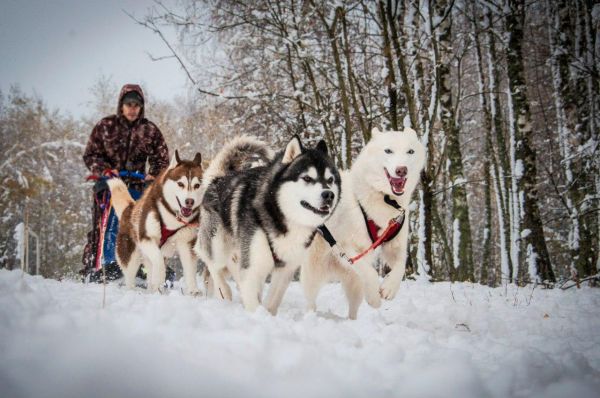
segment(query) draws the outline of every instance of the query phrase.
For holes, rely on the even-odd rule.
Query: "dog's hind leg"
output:
[[[128,262],[122,266],[121,265],[121,270],[124,276],[126,288],[131,289],[135,288],[136,284],[136,275],[138,270],[140,266],[141,256],[138,250],[135,250],[131,255]],[[119,259],[119,265],[123,262]]]
[[[230,287],[226,280],[226,268],[221,268],[215,273],[210,275],[213,279],[214,286],[213,288],[215,296],[220,297],[225,300],[232,301],[232,292]]]
[[[241,261],[242,267],[246,267],[243,279],[240,285],[240,291],[242,300],[245,308],[249,311],[255,311],[260,303],[260,297],[266,278],[272,270],[274,266],[274,258],[265,233],[261,231],[253,234],[248,245],[247,250],[242,250],[241,257]]]
[[[202,260],[205,264],[211,281],[208,286],[215,297],[230,300],[232,299],[231,290],[225,279],[224,273],[226,272],[225,265],[228,257],[227,255],[228,251],[225,242],[225,238],[222,231],[214,236],[212,240],[203,242],[204,244],[209,245],[210,250],[206,251],[199,251]]]
[[[212,276],[208,268],[204,262],[205,266],[203,268],[202,275],[201,273],[201,278],[204,284],[206,293],[206,297],[210,297],[213,295],[214,291],[214,284]]]
[[[160,249],[156,243],[151,240],[143,240],[139,245],[142,254],[147,261],[146,263],[151,270],[148,271],[148,276],[147,280],[148,284],[148,290],[155,292],[164,290],[164,287],[166,275],[166,267],[163,256]]]
[[[275,267],[271,275],[271,282],[267,297],[265,301],[265,307],[274,317],[277,313],[277,310],[297,268],[288,264],[282,267]]]
[[[117,236],[116,251],[116,257],[120,268],[124,276],[126,287],[132,289],[135,287],[135,278],[140,265],[140,259],[141,255],[132,236],[126,232],[120,231]]]

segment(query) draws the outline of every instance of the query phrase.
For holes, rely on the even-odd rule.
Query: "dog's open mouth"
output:
[[[324,205],[322,206],[318,209],[312,206],[307,202],[303,200],[300,203],[303,207],[311,211],[316,214],[323,216],[327,216],[330,212],[330,206],[328,205]]]
[[[386,176],[387,176],[389,182],[393,193],[398,196],[403,194],[404,193],[404,189],[407,179],[406,177],[392,177],[389,173],[386,168],[384,168]]]
[[[176,197],[178,203],[180,208],[179,213],[180,211],[181,216],[185,217],[186,218],[190,217],[193,213],[193,209],[192,207],[182,206],[180,201],[178,197]]]
[[[180,210],[182,216],[185,217],[190,217],[192,214],[194,209],[186,207],[181,207]]]

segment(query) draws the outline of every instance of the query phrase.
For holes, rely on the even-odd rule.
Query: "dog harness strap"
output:
[[[404,222],[404,213],[396,218],[390,220],[386,229],[382,235],[367,249],[349,260],[351,264],[355,263],[357,261],[367,254],[374,250],[382,244],[396,236],[398,232],[401,228]]]
[[[167,240],[178,231],[179,231],[180,228],[173,230],[167,229],[165,225],[161,223],[161,237],[159,245],[159,247],[162,247]]]
[[[324,224],[318,227],[317,228],[318,232],[320,233],[329,245],[331,247],[335,246],[337,242],[327,227]]]
[[[379,230],[382,228],[376,224],[373,220],[368,217],[365,211],[359,202],[359,206],[363,216],[372,244],[382,238],[381,243],[385,243],[395,238],[400,231],[404,222],[404,218],[403,214],[401,222],[394,223],[391,228],[389,226],[385,231],[383,237],[378,236]],[[393,202],[397,205],[398,204],[394,200]],[[398,205],[398,209],[402,208]]]
[[[400,210],[401,208],[401,207],[394,199],[390,198],[390,196],[386,194],[385,196],[384,194],[384,202],[389,205],[393,207],[397,210]]]

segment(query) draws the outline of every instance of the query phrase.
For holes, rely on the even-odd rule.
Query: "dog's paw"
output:
[[[382,304],[380,294],[379,296],[378,292],[374,294],[369,294],[365,296],[365,298],[367,302],[371,307],[378,309]]]
[[[185,289],[184,291],[185,295],[186,295],[194,297],[198,297],[202,296],[202,292],[198,289]]]
[[[394,278],[386,278],[383,282],[381,287],[379,291],[381,298],[388,300],[393,300],[399,288],[399,282]]]
[[[162,285],[158,287],[158,292],[162,295],[167,295],[169,291],[169,288],[164,285]]]

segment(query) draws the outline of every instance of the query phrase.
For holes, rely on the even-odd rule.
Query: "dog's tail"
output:
[[[130,194],[126,185],[121,179],[117,178],[113,178],[106,181],[110,189],[111,193],[111,202],[114,209],[119,220],[126,208],[134,203],[134,200]]]
[[[274,153],[266,143],[254,137],[243,135],[234,138],[226,144],[212,160],[203,175],[203,183],[206,187],[216,178],[223,176],[229,173],[236,172],[253,167],[267,164],[273,159]]]

